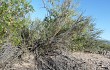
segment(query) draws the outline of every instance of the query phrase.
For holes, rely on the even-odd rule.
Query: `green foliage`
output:
[[[74,50],[78,50],[83,51],[87,50],[91,51],[94,50],[99,47],[100,43],[99,45],[97,39],[100,38],[100,34],[103,32],[100,30],[96,29],[94,23],[92,21],[91,17],[84,17],[81,13],[81,15],[76,14],[77,12],[75,10],[75,4],[73,4],[72,0],[65,0],[62,2],[55,0],[56,1],[50,0],[50,2],[47,2],[43,0],[44,6],[44,7],[47,11],[50,14],[46,16],[44,20],[41,24],[41,28],[43,29],[38,30],[40,35],[40,39],[43,41],[47,40],[46,44],[48,42],[52,44],[53,42],[57,42],[57,46],[59,45],[59,41],[65,46],[68,48],[73,51]]]
[[[104,50],[109,51],[110,51],[110,41],[104,40],[98,40],[98,44],[100,44],[99,47]]]
[[[34,11],[33,7],[29,4],[31,3],[26,1],[28,0],[0,0],[0,37],[1,41],[0,39],[1,43],[4,39],[9,39],[11,41],[16,43],[13,44],[19,44],[20,42],[19,34],[20,36],[19,32],[20,34],[20,29],[25,25],[26,19],[25,19],[27,14],[31,11]]]

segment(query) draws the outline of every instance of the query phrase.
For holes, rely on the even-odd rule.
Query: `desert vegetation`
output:
[[[0,5],[0,45],[1,48],[4,43],[10,43],[14,45],[15,46],[19,46],[22,48],[26,48],[29,50],[35,49],[35,44],[39,44],[39,48],[43,49],[41,51],[52,48],[56,49],[61,48],[61,43],[64,44],[65,48],[68,48],[68,50],[73,51],[86,51],[95,52],[105,50],[110,50],[110,43],[107,41],[102,40],[100,39],[100,35],[102,32],[103,31],[96,28],[95,29],[95,25],[93,21],[92,22],[92,17],[88,16],[83,16],[83,15],[82,11],[80,14],[76,9],[75,11],[76,5],[72,0],[65,0],[62,2],[61,2],[57,0],[49,0],[47,3],[47,0],[42,0],[43,4],[43,6],[42,7],[46,9],[47,13],[47,16],[45,16],[44,20],[36,19],[37,20],[32,20],[29,17],[30,12],[34,12],[34,10],[32,6],[29,1],[25,0],[19,0],[21,1],[13,0],[1,0]]]
[[[93,22],[93,18],[89,16],[85,16],[84,17],[83,12],[78,12],[76,8],[77,8],[77,4],[72,0],[62,0],[64,1],[56,0],[42,0],[43,6],[42,4],[42,8],[46,10],[47,14],[46,15],[43,20],[37,18],[34,20],[31,19],[30,14],[36,12],[31,4],[31,1],[27,0],[0,0],[0,68],[2,68],[2,70],[7,70],[9,66],[8,64],[13,67],[16,60],[17,59],[23,63],[25,61],[21,61],[23,60],[32,61],[28,64],[33,66],[30,70],[48,70],[46,69],[53,70],[80,70],[76,68],[78,68],[80,64],[77,63],[75,58],[70,59],[68,55],[63,55],[63,53],[70,52],[79,51],[77,52],[84,52],[93,53],[104,54],[108,51],[110,51],[110,41],[105,40],[101,39],[100,34],[103,33],[103,30],[98,29],[95,27],[95,23]],[[65,67],[65,61],[67,61],[67,63],[71,63],[69,67]],[[38,62],[40,64],[36,64],[35,68],[34,63]],[[24,68],[22,69],[16,68],[19,70],[25,70]],[[25,67],[27,63],[24,63],[25,66],[22,67]],[[54,56],[56,57],[51,57],[49,56]],[[29,57],[31,59],[26,59]],[[63,66],[59,65],[58,64],[63,64],[61,65]],[[57,57],[55,56],[60,55]],[[16,66],[19,67],[19,66],[20,65]],[[31,69],[33,68],[37,69]],[[80,55],[79,53],[77,54]]]

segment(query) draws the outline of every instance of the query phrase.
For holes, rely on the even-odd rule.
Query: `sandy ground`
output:
[[[72,54],[75,58],[80,59],[81,59],[85,61],[91,60],[96,61],[101,61],[108,62],[109,61],[110,63],[110,59],[107,58],[102,55],[98,54],[87,53],[79,52],[75,52]]]
[[[82,60],[88,64],[89,65],[95,65],[99,67],[100,66],[102,68],[107,68],[105,67],[109,68],[109,69],[106,70],[109,70],[110,69],[110,65],[110,59],[103,56],[104,55],[97,54],[87,53],[79,52],[75,52],[71,55],[77,59]]]

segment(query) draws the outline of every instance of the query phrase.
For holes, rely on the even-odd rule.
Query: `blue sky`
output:
[[[79,7],[80,5],[80,10],[83,11],[85,11],[84,15],[91,16],[95,19],[96,27],[101,29],[104,30],[102,35],[101,33],[101,37],[104,39],[110,40],[110,0],[80,0],[80,4]]]
[[[77,9],[81,12],[84,12],[85,17],[86,16],[90,16],[95,20],[94,23],[96,24],[96,28],[98,28],[104,30],[102,34],[101,35],[102,39],[110,40],[110,7],[109,9],[110,5],[110,0],[80,0],[79,3],[79,8]],[[33,19],[37,18],[42,19],[46,16],[46,12],[45,9],[41,8],[43,7],[43,5],[41,1],[43,0],[32,0],[32,3],[31,3],[34,7],[35,11],[32,15],[31,13],[31,18]]]

